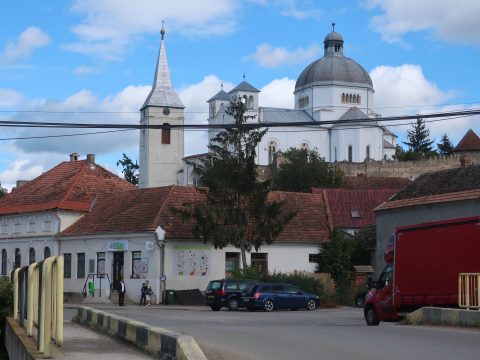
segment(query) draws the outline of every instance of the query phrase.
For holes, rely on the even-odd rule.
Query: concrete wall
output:
[[[386,265],[383,256],[386,246],[390,237],[394,231],[395,227],[452,219],[480,215],[480,199],[475,200],[469,200],[435,204],[431,204],[401,208],[376,212],[376,247],[375,260],[373,265],[375,269],[375,277],[376,279]]]
[[[7,317],[5,325],[5,346],[7,350],[10,360],[25,360],[42,359],[43,357],[41,353],[36,349],[36,344],[33,337],[27,336],[25,329],[20,327],[17,322],[12,317]]]

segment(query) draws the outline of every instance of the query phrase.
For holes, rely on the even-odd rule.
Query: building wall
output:
[[[366,160],[366,147],[370,145],[370,158],[376,160],[381,160],[383,157],[383,130],[379,127],[369,127],[354,129],[349,128],[345,129],[342,127],[336,127],[331,130],[331,157],[329,161],[335,162],[335,148],[337,148],[337,157],[336,161],[343,161],[348,160],[348,150],[349,146],[352,146],[352,158],[353,162],[360,162]]]
[[[480,215],[480,199],[473,200],[423,205],[394,209],[376,212],[376,250],[374,263],[375,273],[375,278],[377,278],[385,266],[385,262],[383,256],[387,243],[394,231],[395,227],[417,224],[428,222],[445,220]]]
[[[210,280],[225,278],[226,274],[225,267],[225,256],[226,252],[240,253],[239,249],[229,246],[222,249],[214,249],[211,245],[198,242],[187,243],[183,242],[170,242],[165,244],[165,271],[166,277],[165,288],[175,290],[198,289],[204,291]],[[309,263],[309,254],[317,254],[319,250],[319,245],[315,244],[275,244],[262,247],[258,253],[267,253],[268,265],[268,271],[271,272],[275,271],[280,272],[305,271],[312,272],[316,270],[316,263]],[[247,264],[251,265],[251,254],[247,252]],[[197,264],[192,267],[192,263]]]

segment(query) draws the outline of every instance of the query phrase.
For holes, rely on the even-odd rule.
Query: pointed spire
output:
[[[335,22],[332,22],[332,32],[335,32]]]
[[[165,46],[165,39],[164,41],[165,30],[163,21],[162,20],[161,37],[161,44],[158,57],[152,89],[150,93],[142,107],[142,109],[147,106],[159,106],[179,108],[184,108],[184,106],[173,88],[171,81]]]
[[[245,80],[246,76],[245,70],[243,73],[243,80]]]
[[[223,90],[223,80],[221,83],[221,90]]]

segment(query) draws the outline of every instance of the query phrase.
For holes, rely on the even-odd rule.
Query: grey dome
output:
[[[368,72],[364,70],[362,66],[355,61],[343,55],[343,38],[338,32],[331,32],[324,38],[324,44],[325,52],[324,57],[313,62],[304,69],[298,78],[295,87],[295,91],[300,90],[308,86],[315,85],[353,85],[373,89],[373,84]]]

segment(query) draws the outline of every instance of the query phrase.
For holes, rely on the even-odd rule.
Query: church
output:
[[[358,63],[344,55],[344,39],[338,32],[332,31],[324,38],[324,56],[305,67],[297,79],[294,92],[295,105],[293,109],[265,107],[259,105],[259,90],[245,80],[227,93],[222,89],[208,100],[209,112],[208,125],[223,125],[234,123],[234,119],[225,112],[231,99],[241,99],[247,107],[246,115],[254,116],[248,123],[258,123],[266,126],[270,123],[284,123],[289,125],[279,128],[269,128],[257,149],[257,164],[262,165],[271,165],[276,152],[294,148],[315,149],[327,162],[363,162],[367,160],[390,160],[395,152],[396,136],[381,124],[381,116],[373,111],[375,93],[372,81],[367,71]],[[185,163],[185,159],[192,160],[206,154],[194,155],[184,158],[184,131],[181,129],[173,131],[165,129],[142,129],[140,137],[140,187],[155,187],[175,184],[184,185],[195,183],[192,167]],[[141,109],[141,125],[182,125],[184,121],[184,106],[172,86],[165,48],[165,31],[162,27],[162,39],[152,89]],[[215,137],[220,129],[209,129],[209,141]]]

